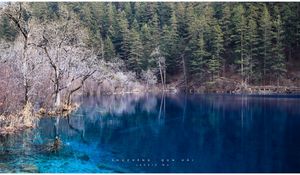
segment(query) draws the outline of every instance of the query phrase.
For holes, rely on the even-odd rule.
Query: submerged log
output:
[[[63,117],[67,116],[78,109],[80,105],[76,103],[72,104],[69,105],[65,104],[59,107],[55,110],[48,111],[43,108],[40,109],[37,114],[40,116],[51,116],[49,117],[63,116]]]

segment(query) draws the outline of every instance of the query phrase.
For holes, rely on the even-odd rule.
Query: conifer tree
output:
[[[205,72],[205,66],[207,62],[207,60],[206,60],[209,55],[209,54],[206,50],[204,36],[204,32],[202,31],[200,31],[199,34],[197,41],[197,48],[194,53],[194,55],[193,53],[194,59],[191,60],[191,71],[194,75],[195,74],[201,78],[203,78],[203,76]]]
[[[224,38],[224,50],[225,48],[224,54],[225,60],[223,70],[223,74],[225,71],[225,67],[227,63],[231,63],[232,62],[231,59],[233,54],[232,53],[232,44],[231,37],[233,33],[232,30],[231,14],[232,14],[230,6],[226,4],[223,4],[221,22],[221,27],[223,32]]]
[[[169,70],[169,72],[174,73],[178,68],[180,64],[180,57],[178,51],[178,43],[179,41],[177,27],[177,19],[175,13],[175,11],[173,11],[172,16],[170,20],[171,23],[170,26],[164,26],[163,29],[162,45],[161,49],[166,59],[167,70]]]
[[[257,23],[258,15],[258,8],[254,5],[256,4],[249,4],[248,11],[246,14],[247,16],[247,25],[245,33],[246,47],[246,56],[245,60],[246,67],[244,71],[245,71],[246,79],[245,78],[246,83],[249,83],[249,81],[257,81],[260,74],[259,65],[258,49],[259,43],[258,27]]]
[[[240,66],[239,71],[241,75],[243,83],[245,79],[245,74],[246,54],[245,56],[246,48],[246,34],[245,36],[246,30],[246,20],[244,15],[245,11],[243,5],[239,4],[239,5],[235,7],[233,11],[233,15],[232,19],[234,28],[234,35],[232,35],[232,39],[234,43],[235,47],[234,46],[235,58],[235,62]]]
[[[154,47],[155,48],[159,46],[160,38],[160,30],[159,19],[157,13],[154,13],[153,16],[152,20],[150,22],[149,28],[152,38],[153,42],[152,43]]]
[[[216,55],[212,55],[212,56],[208,61],[207,66],[208,64],[208,70],[211,76],[211,79],[212,81],[216,79],[215,78],[218,76],[220,69],[220,65],[221,67],[220,61],[219,59],[214,56]]]
[[[260,44],[259,42],[260,47],[260,51],[258,51],[262,54],[258,55],[261,57],[261,62],[260,62],[262,74],[262,80],[263,84],[266,84],[266,81],[267,75],[270,71],[270,66],[271,68],[270,62],[271,58],[272,42],[272,23],[271,18],[267,7],[264,3],[262,10],[262,14],[261,14],[259,23],[260,25]]]
[[[107,60],[112,60],[116,57],[120,57],[129,70],[137,73],[147,69],[157,68],[157,61],[153,60],[151,53],[159,47],[159,52],[164,59],[164,66],[162,70],[167,72],[170,77],[184,74],[185,81],[207,81],[206,75],[212,75],[215,79],[222,71],[222,76],[230,78],[231,74],[239,74],[243,82],[251,84],[273,84],[272,80],[282,80],[287,70],[287,62],[293,62],[299,58],[300,52],[300,3],[289,2],[285,3],[268,3],[264,2],[256,3],[205,3],[191,2],[187,3],[143,2],[133,2],[117,3],[113,2],[79,3],[47,3],[33,3],[28,6],[30,12],[23,19],[31,18],[37,23],[42,22],[60,20],[64,18],[64,11],[68,11],[70,16],[78,19],[82,26],[86,27],[89,36],[85,38],[85,42]],[[18,33],[2,14],[0,28],[0,38],[9,41],[14,41]],[[166,76],[166,72],[160,75]]]
[[[118,20],[117,18],[118,25],[117,32],[115,32],[116,36],[115,37],[115,47],[121,58],[125,60],[128,58],[130,50],[129,46],[130,38],[130,34],[128,22],[126,18],[126,15],[124,11],[121,11],[118,15]]]
[[[212,34],[211,57],[208,62],[208,68],[213,80],[217,77],[218,77],[220,72],[222,59],[221,54],[222,54],[224,50],[223,43],[224,45],[223,34],[221,28],[219,24],[215,22],[215,23],[212,27]]]
[[[138,21],[134,20],[132,28],[129,35],[129,49],[128,66],[129,68],[138,74],[140,74],[144,67],[143,55],[144,49],[143,51],[143,46],[141,41],[140,36],[137,30],[138,26],[136,25]]]
[[[1,19],[0,28],[0,40],[1,38],[8,41],[13,41],[17,35],[17,32],[14,26],[10,25],[8,18],[5,16],[4,15]]]
[[[112,32],[112,30],[116,22],[116,12],[115,8],[111,2],[103,5],[104,6],[103,10],[104,8],[104,14],[102,18],[103,18],[102,21],[103,21],[102,26],[103,31],[102,29],[102,31],[104,36],[110,34],[107,32]],[[114,36],[109,36],[112,37]]]
[[[247,84],[250,79],[250,78],[255,79],[257,75],[256,73],[258,71],[254,69],[258,62],[257,59],[258,59],[257,54],[258,56],[258,48],[257,50],[258,44],[258,43],[257,24],[254,19],[250,18],[248,22],[246,32],[245,30],[246,48],[245,67],[244,71],[246,76],[246,82]]]
[[[279,81],[283,76],[286,72],[286,67],[284,57],[283,37],[283,33],[284,33],[282,26],[282,23],[281,18],[279,13],[273,23],[273,39],[275,44],[274,45],[272,49],[273,54],[272,61],[271,69],[273,74],[277,79],[277,83],[279,86]]]
[[[147,68],[149,67],[153,67],[154,65],[154,61],[150,59],[152,58],[150,56],[152,52],[156,46],[155,47],[154,40],[156,40],[152,37],[151,32],[147,24],[144,24],[141,29],[140,37],[143,45],[144,50],[143,55],[144,64]]]
[[[104,58],[107,60],[111,60],[116,57],[116,55],[115,51],[114,46],[109,36],[108,36],[104,42]]]

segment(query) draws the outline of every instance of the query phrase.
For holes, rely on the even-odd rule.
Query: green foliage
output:
[[[109,36],[108,36],[105,41],[104,44],[104,57],[107,61],[109,60],[113,60],[116,56],[116,55],[115,51],[114,46]]]
[[[142,42],[143,48],[143,57],[144,63],[143,63],[145,68],[153,68],[154,66],[154,62],[151,58],[151,56],[150,56],[152,52],[155,48],[156,47],[155,42],[154,43],[155,38],[153,38],[150,30],[148,26],[148,24],[144,24],[141,29],[141,35],[140,37]]]
[[[33,3],[34,2],[30,3],[32,14],[34,16],[38,19],[42,21],[51,20],[55,20],[59,18],[60,14],[60,4],[57,2],[37,2]],[[79,9],[78,7],[77,9]]]
[[[266,5],[264,5],[262,11],[259,22],[260,27],[259,29],[260,37],[259,43],[260,41],[260,54],[261,60],[260,65],[262,73],[262,78],[264,82],[270,72],[270,69],[271,65],[270,65],[272,57],[271,53],[272,49],[272,33],[271,35],[272,29],[272,23],[270,14],[268,9]]]
[[[207,60],[206,61],[208,55],[210,54],[206,51],[203,31],[200,31],[199,34],[197,41],[197,47],[195,51],[193,53],[194,58],[191,61],[191,67],[190,67],[192,74],[195,74],[201,78],[202,78],[205,72],[205,67]]]
[[[129,35],[129,47],[128,68],[132,70],[138,74],[139,75],[142,71],[144,67],[143,52],[144,54],[142,42],[141,41],[140,36],[137,30],[139,26],[133,25]],[[134,21],[135,24],[138,24],[136,23],[138,22]]]
[[[286,69],[284,52],[283,41],[283,35],[284,31],[283,31],[281,18],[279,14],[278,14],[276,19],[274,20],[273,25],[273,38],[274,44],[272,48],[273,56],[271,62],[271,69],[277,78],[278,79],[282,78],[282,77],[286,72],[287,71]]]
[[[17,31],[14,25],[11,25],[9,20],[8,17],[4,16],[3,15],[1,19],[0,17],[1,24],[0,22],[0,39],[3,39],[7,41],[12,41],[16,38],[17,34]]]
[[[167,76],[183,74],[183,59],[187,62],[185,67],[188,71],[189,81],[204,81],[212,79],[206,75],[215,78],[219,76],[225,76],[230,73],[239,75],[244,82],[251,83],[267,83],[284,76],[287,71],[286,61],[292,58],[297,58],[300,54],[300,3],[287,2],[283,3],[249,3],[180,2],[92,2],[85,3],[81,2],[68,3],[47,2],[30,3],[30,13],[26,16],[35,18],[40,21],[55,20],[69,15],[78,18],[89,31],[88,41],[90,46],[104,52],[105,60],[112,60],[115,56],[123,59],[128,69],[138,73],[150,69],[156,69],[157,65],[151,54],[155,48],[159,48],[166,62]],[[1,16],[0,35],[2,39],[13,41],[17,34],[6,17]]]
[[[213,79],[219,75],[221,67],[221,54],[222,54],[224,50],[223,45],[224,40],[223,39],[223,34],[219,25],[220,24],[215,23],[212,27],[212,36],[211,55],[212,55],[208,62],[208,69]]]

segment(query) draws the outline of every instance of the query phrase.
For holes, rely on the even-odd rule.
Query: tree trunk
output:
[[[187,78],[186,65],[185,58],[183,54],[181,55],[183,66],[182,64],[183,68],[184,80],[185,87],[185,91],[187,88]]]
[[[56,109],[61,105],[60,103],[61,101],[60,96],[59,81],[59,70],[58,72],[57,68],[55,68],[55,104],[54,104]]]
[[[61,104],[59,103],[61,102],[60,97],[60,93],[61,92],[57,91],[55,93],[55,106],[56,110]]]
[[[28,75],[27,76],[28,68],[28,62],[26,54],[27,50],[27,37],[24,37],[25,40],[24,43],[23,57],[23,79],[24,93],[25,91],[24,98],[25,101],[24,102],[25,106],[29,101],[29,92]]]
[[[26,54],[27,50],[28,38],[28,31],[24,29],[29,26],[23,26],[22,22],[23,18],[21,18],[23,10],[22,5],[22,3],[19,3],[19,9],[17,12],[18,17],[16,17],[9,13],[4,13],[16,26],[21,33],[24,39],[24,43],[22,57],[23,65],[23,77],[24,95],[24,104],[26,105],[29,101],[29,94],[28,96],[30,86],[29,86],[27,74],[28,73],[27,68],[28,70],[28,62]]]
[[[241,70],[242,80],[242,84],[244,81],[244,59],[243,56],[244,58],[243,51],[243,33],[241,33]]]
[[[104,51],[104,44],[101,36],[101,42],[100,40],[101,44],[101,54],[103,60],[105,56]]]
[[[184,123],[186,115],[187,101],[187,92],[185,92],[184,104],[183,113],[182,120]]]
[[[161,82],[163,90],[164,92],[164,78],[163,74],[162,65],[161,65],[160,61],[158,61],[160,74],[161,80]]]
[[[83,87],[84,83],[90,76],[96,72],[95,69],[93,72],[89,73],[83,77],[83,78],[80,83],[80,85],[79,85],[75,88],[69,91],[71,92],[68,93],[67,100],[67,104],[70,105],[72,101],[72,97],[73,93],[74,93],[79,90]]]
[[[164,91],[166,88],[166,65],[164,65],[163,69],[164,67]]]

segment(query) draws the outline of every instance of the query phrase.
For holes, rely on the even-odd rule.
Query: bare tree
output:
[[[23,41],[23,48],[21,57],[22,63],[23,87],[24,85],[24,103],[27,104],[29,100],[29,94],[28,96],[30,86],[28,80],[28,59],[27,55],[28,41],[30,29],[29,28],[29,23],[30,19],[27,19],[27,12],[25,8],[23,7],[27,5],[23,3],[6,3],[2,10],[2,13],[8,17],[15,25],[20,33],[21,33]]]
[[[31,99],[38,97],[37,93],[42,85],[41,79],[43,78],[44,74],[42,74],[48,70],[40,71],[43,67],[43,61],[40,57],[40,52],[32,44],[35,40],[33,35],[33,30],[36,23],[33,19],[29,18],[28,11],[28,3],[5,3],[2,7],[0,15],[4,15],[10,19],[11,25],[15,25],[19,32],[18,36],[16,38],[13,42],[2,41],[2,44],[0,44],[0,50],[2,50],[0,54],[0,59],[2,66],[6,66],[5,69],[9,72],[9,76],[7,76],[6,82],[10,82],[10,85],[7,85],[7,89],[14,94],[7,95],[7,99],[14,96],[16,98],[9,101],[15,108],[17,107],[11,103],[18,100],[17,96],[24,96],[22,101],[23,105],[29,104],[27,103],[34,100]],[[8,87],[14,83],[15,88],[10,88]],[[22,86],[22,90],[18,88]]]
[[[66,103],[70,105],[72,94],[79,90],[90,76],[96,72],[96,62],[97,58],[93,50],[87,48],[84,41],[84,38],[87,38],[87,32],[79,24],[79,23],[71,19],[64,19],[41,25],[43,26],[39,31],[40,38],[36,46],[42,49],[45,56],[51,68],[52,72],[52,76],[51,80],[53,84],[54,98],[55,98],[54,103],[55,108],[61,107],[62,97],[62,91],[65,90],[66,98]]]
[[[157,76],[156,78],[154,70],[147,69],[145,72],[143,69],[141,77],[142,77],[142,78],[146,83],[146,87],[147,91],[149,88],[149,84],[150,86],[156,84],[157,82]]]
[[[153,56],[155,60],[158,66],[158,67],[160,74],[161,83],[163,88],[163,90],[165,90],[166,82],[166,68],[165,57],[163,56],[162,55],[160,50],[158,46],[151,54],[152,58]]]

